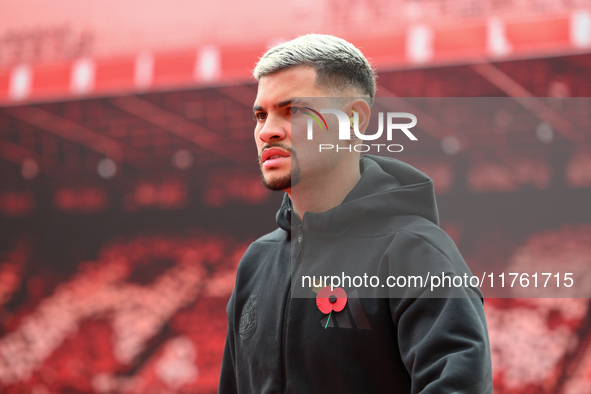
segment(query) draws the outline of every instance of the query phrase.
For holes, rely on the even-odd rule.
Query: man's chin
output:
[[[262,178],[262,182],[265,187],[270,190],[276,191],[280,191],[285,190],[291,188],[291,176],[289,175],[282,177],[276,177],[268,179],[263,174]]]

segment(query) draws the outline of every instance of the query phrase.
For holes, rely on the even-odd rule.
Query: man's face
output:
[[[263,183],[268,189],[288,191],[300,181],[302,173],[302,163],[312,165],[310,161],[310,152],[302,152],[305,145],[303,135],[296,137],[298,149],[301,153],[299,157],[293,147],[292,130],[292,115],[296,116],[298,108],[307,104],[292,103],[291,97],[321,97],[326,96],[326,92],[322,89],[315,86],[316,72],[312,67],[298,67],[285,70],[262,77],[259,82],[258,91],[253,110],[256,121],[254,136],[257,147]],[[302,116],[302,129],[305,130],[305,120]]]

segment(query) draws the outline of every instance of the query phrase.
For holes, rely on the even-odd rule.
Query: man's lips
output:
[[[290,153],[280,148],[266,148],[262,153],[261,158],[261,162],[264,168],[268,168],[277,166],[290,157]]]

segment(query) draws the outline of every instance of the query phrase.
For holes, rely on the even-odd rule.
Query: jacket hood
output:
[[[421,216],[438,225],[439,221],[434,191],[433,182],[428,176],[411,166],[403,162],[392,158],[369,155],[361,155],[360,160],[361,179],[344,200],[341,204],[325,212],[319,213],[306,212],[304,216],[306,227],[326,230],[336,225],[341,225],[367,217],[375,216],[416,215]],[[277,213],[276,218],[278,225],[283,229],[290,232],[291,226],[291,199],[285,194],[281,207]]]

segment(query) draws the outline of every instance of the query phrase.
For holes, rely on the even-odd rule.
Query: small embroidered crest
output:
[[[256,295],[252,294],[247,301],[243,308],[240,320],[239,327],[239,334],[242,339],[246,339],[252,335],[256,327]]]

